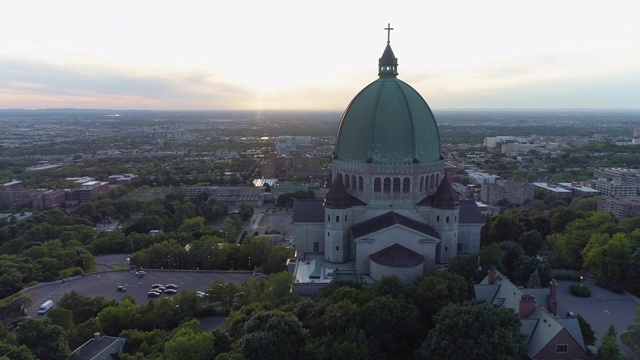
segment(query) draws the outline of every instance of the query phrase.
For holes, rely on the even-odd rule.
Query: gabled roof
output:
[[[320,222],[324,222],[324,215],[323,200],[317,199],[296,199],[293,206],[293,216],[292,218],[293,222],[311,222],[315,223]]]
[[[391,267],[413,267],[424,263],[424,256],[414,251],[396,243],[369,256],[370,260],[378,264]]]
[[[359,238],[386,228],[396,225],[401,225],[438,239],[440,238],[439,234],[430,226],[426,224],[399,214],[394,212],[389,212],[384,214],[359,223],[354,225],[351,229],[354,238]]]
[[[460,207],[459,214],[459,224],[483,224],[486,222],[485,218],[480,211],[475,201],[473,200],[460,200],[459,203]]]
[[[520,299],[525,295],[530,295],[536,297],[536,307],[523,319],[521,319],[522,325],[520,329],[521,333],[527,336],[528,356],[533,358],[551,341],[562,331],[565,330],[571,335],[579,346],[586,352],[586,347],[576,319],[557,319],[550,313],[546,311],[546,307],[547,297],[542,295],[549,292],[542,289],[520,289],[497,271],[494,283],[490,284],[487,276],[478,284],[474,284],[475,298],[485,300],[496,307],[504,307],[512,309],[519,314]]]

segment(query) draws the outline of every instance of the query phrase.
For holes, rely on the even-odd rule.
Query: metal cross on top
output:
[[[388,23],[388,27],[383,30],[387,30],[388,34],[388,40],[387,42],[389,45],[390,41],[390,31],[395,29],[390,27],[390,23]]]

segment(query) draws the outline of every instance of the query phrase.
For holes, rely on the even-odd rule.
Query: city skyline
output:
[[[295,1],[214,3],[201,1],[173,2],[155,1],[93,3],[84,1],[49,2],[36,0],[15,3],[0,18],[0,44],[4,45],[0,60],[0,109],[87,108],[171,110],[267,110],[272,109],[343,110],[356,93],[377,77],[377,61],[386,46],[388,22],[392,28],[390,41],[398,62],[399,78],[416,88],[434,109],[555,108],[639,109],[636,94],[640,93],[640,45],[634,37],[640,31],[631,2],[618,0],[605,7],[593,1],[536,2],[534,6],[506,1],[425,4],[397,1],[300,3]]]

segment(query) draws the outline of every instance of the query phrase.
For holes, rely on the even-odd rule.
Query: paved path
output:
[[[50,283],[28,291],[33,300],[32,306],[26,309],[28,316],[35,316],[39,306],[47,300],[53,300],[55,305],[67,292],[74,290],[82,295],[93,297],[99,296],[120,301],[126,295],[132,296],[138,304],[146,302],[150,300],[147,295],[152,284],[178,284],[178,291],[184,290],[203,291],[212,283],[220,279],[240,285],[248,278],[253,275],[249,272],[231,272],[217,271],[213,272],[197,271],[160,271],[148,270],[146,276],[140,279],[135,276],[133,271],[116,271],[91,274],[70,281]],[[127,286],[127,292],[116,291],[119,285]]]
[[[585,286],[588,286],[592,293],[590,298],[582,298],[571,295],[569,291],[570,286],[578,283],[574,281],[562,280],[558,281],[558,315],[562,317],[569,311],[579,314],[591,325],[597,339],[596,346],[600,346],[602,338],[606,333],[610,325],[613,324],[618,335],[626,331],[630,325],[635,324],[636,314],[636,310],[640,305],[640,299],[630,294],[617,294],[597,286],[591,279],[585,279]]]

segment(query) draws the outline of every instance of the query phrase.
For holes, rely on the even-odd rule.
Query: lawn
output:
[[[635,358],[639,358],[638,357],[639,354],[637,350],[640,345],[640,333],[627,331],[627,332],[621,334],[620,337],[621,342],[628,348],[633,351],[635,351]]]

